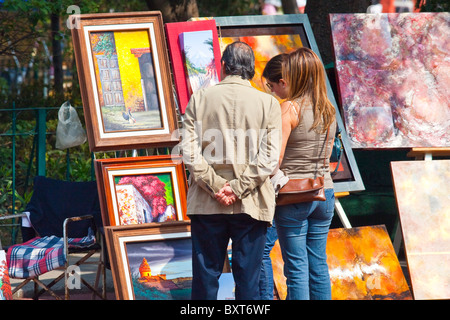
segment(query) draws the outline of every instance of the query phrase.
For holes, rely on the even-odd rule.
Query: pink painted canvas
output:
[[[354,148],[366,148],[370,149],[385,148],[434,147],[446,147],[450,146],[450,59],[450,12],[432,13],[368,14],[330,14],[333,47],[335,52],[337,80],[342,111],[347,133]]]
[[[12,295],[10,281],[6,257],[6,253],[4,250],[0,250],[0,301],[3,300],[12,300]]]
[[[422,300],[427,299],[450,299],[450,170],[450,160],[433,160],[431,161],[397,161],[391,162],[391,168],[405,250],[414,298]]]

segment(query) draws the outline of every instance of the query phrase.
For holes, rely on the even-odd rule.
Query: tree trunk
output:
[[[147,6],[150,10],[157,10],[161,11],[163,18],[163,22],[165,23],[182,21],[186,21],[193,17],[198,17],[199,13],[197,4],[197,0],[146,0]]]
[[[56,95],[63,93],[63,68],[62,66],[63,62],[61,42],[59,38],[60,24],[60,18],[58,13],[52,13],[50,18],[51,22],[51,30],[52,52],[52,60],[54,71],[54,90]]]
[[[369,5],[371,5],[371,0],[308,0],[306,5],[305,12],[308,16],[314,35],[317,44],[323,61],[325,65],[331,62],[334,62],[334,57],[331,39],[331,31],[329,19],[329,13],[365,13]]]
[[[299,12],[296,0],[281,0],[283,12],[285,14],[298,14]],[[312,1],[316,1],[314,0],[309,0]]]

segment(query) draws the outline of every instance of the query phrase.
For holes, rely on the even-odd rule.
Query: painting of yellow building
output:
[[[149,38],[148,30],[91,32],[90,35],[98,94],[104,132],[155,129],[162,127],[161,110],[158,94],[152,50]]]

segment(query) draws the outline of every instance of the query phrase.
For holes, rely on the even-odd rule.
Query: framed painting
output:
[[[174,145],[179,141],[171,135],[177,127],[176,113],[168,55],[165,43],[161,12],[135,12],[137,13],[80,14],[79,27],[72,29],[72,36],[86,124],[89,146],[92,151],[122,150]]]
[[[287,294],[286,278],[284,274],[284,262],[282,256],[279,240],[276,241],[270,253],[270,257],[272,265],[273,273],[274,285],[277,296],[278,299],[282,300],[286,300]]]
[[[114,283],[116,298],[120,300],[187,300],[191,299],[192,283],[192,250],[190,224],[187,220],[171,223],[160,223],[154,224],[105,227],[107,245],[111,263],[111,269]]]
[[[450,12],[436,12],[434,13],[348,14],[330,14],[332,41],[335,54],[337,81],[345,125],[351,144],[353,148],[370,149],[437,147],[450,147],[450,110],[449,106],[450,96],[450,67],[448,38],[440,35],[450,34]]]
[[[173,72],[175,87],[178,99],[180,113],[184,115],[187,104],[192,93],[201,88],[208,87],[220,81],[221,52],[220,49],[216,24],[214,20],[200,20],[198,21],[193,21],[170,23],[165,24],[166,35]]]
[[[302,46],[310,48],[320,57],[320,54],[311,29],[307,15],[303,14],[292,14],[294,15],[266,16],[249,16],[215,17],[219,35],[219,40],[222,51],[230,43],[240,40],[249,44],[253,49],[255,53],[255,75],[252,81],[252,85],[256,88],[262,91],[267,91],[261,77],[264,68],[269,59],[280,53],[288,53],[293,51]],[[334,187],[336,192],[340,192],[361,191],[365,189],[344,126],[328,78],[326,80],[328,97],[335,107],[336,113],[337,124],[341,132],[343,149],[341,161],[335,174],[333,174]],[[336,167],[338,163],[330,165]]]
[[[112,226],[171,221],[187,220],[186,209],[186,201],[187,187],[185,167],[180,156],[161,155],[163,156],[156,156],[103,159],[95,160],[95,168],[103,221],[104,225]]]
[[[223,272],[219,278],[219,287],[217,296],[217,300],[235,300],[235,283],[232,272]]]
[[[412,291],[415,299],[420,300],[430,300],[435,299],[446,300],[450,299],[450,198],[450,160],[434,160],[430,161],[391,161],[391,170],[400,223],[408,268],[411,280]]]
[[[412,300],[409,288],[389,236],[384,225],[353,228],[341,228],[329,230],[327,245],[327,260],[330,277],[332,300]],[[270,254],[272,262],[275,288],[280,300],[286,299],[287,295],[286,277],[283,272],[284,265],[278,239]]]
[[[12,294],[10,280],[8,271],[8,267],[7,263],[6,254],[5,250],[0,250],[0,301],[3,300],[11,300],[13,299]]]
[[[327,244],[327,260],[330,276],[333,300],[411,300],[412,296],[388,233],[384,225],[376,225],[363,227],[330,229]]]

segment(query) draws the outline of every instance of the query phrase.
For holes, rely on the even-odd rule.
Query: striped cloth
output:
[[[63,238],[54,236],[47,236],[34,238],[24,243],[15,245],[10,247],[7,254],[8,269],[10,277],[24,279],[37,276],[58,268],[64,266],[66,259],[64,252],[64,242]],[[91,232],[88,236],[81,238],[68,238],[69,247],[85,248],[95,244],[95,236]]]

